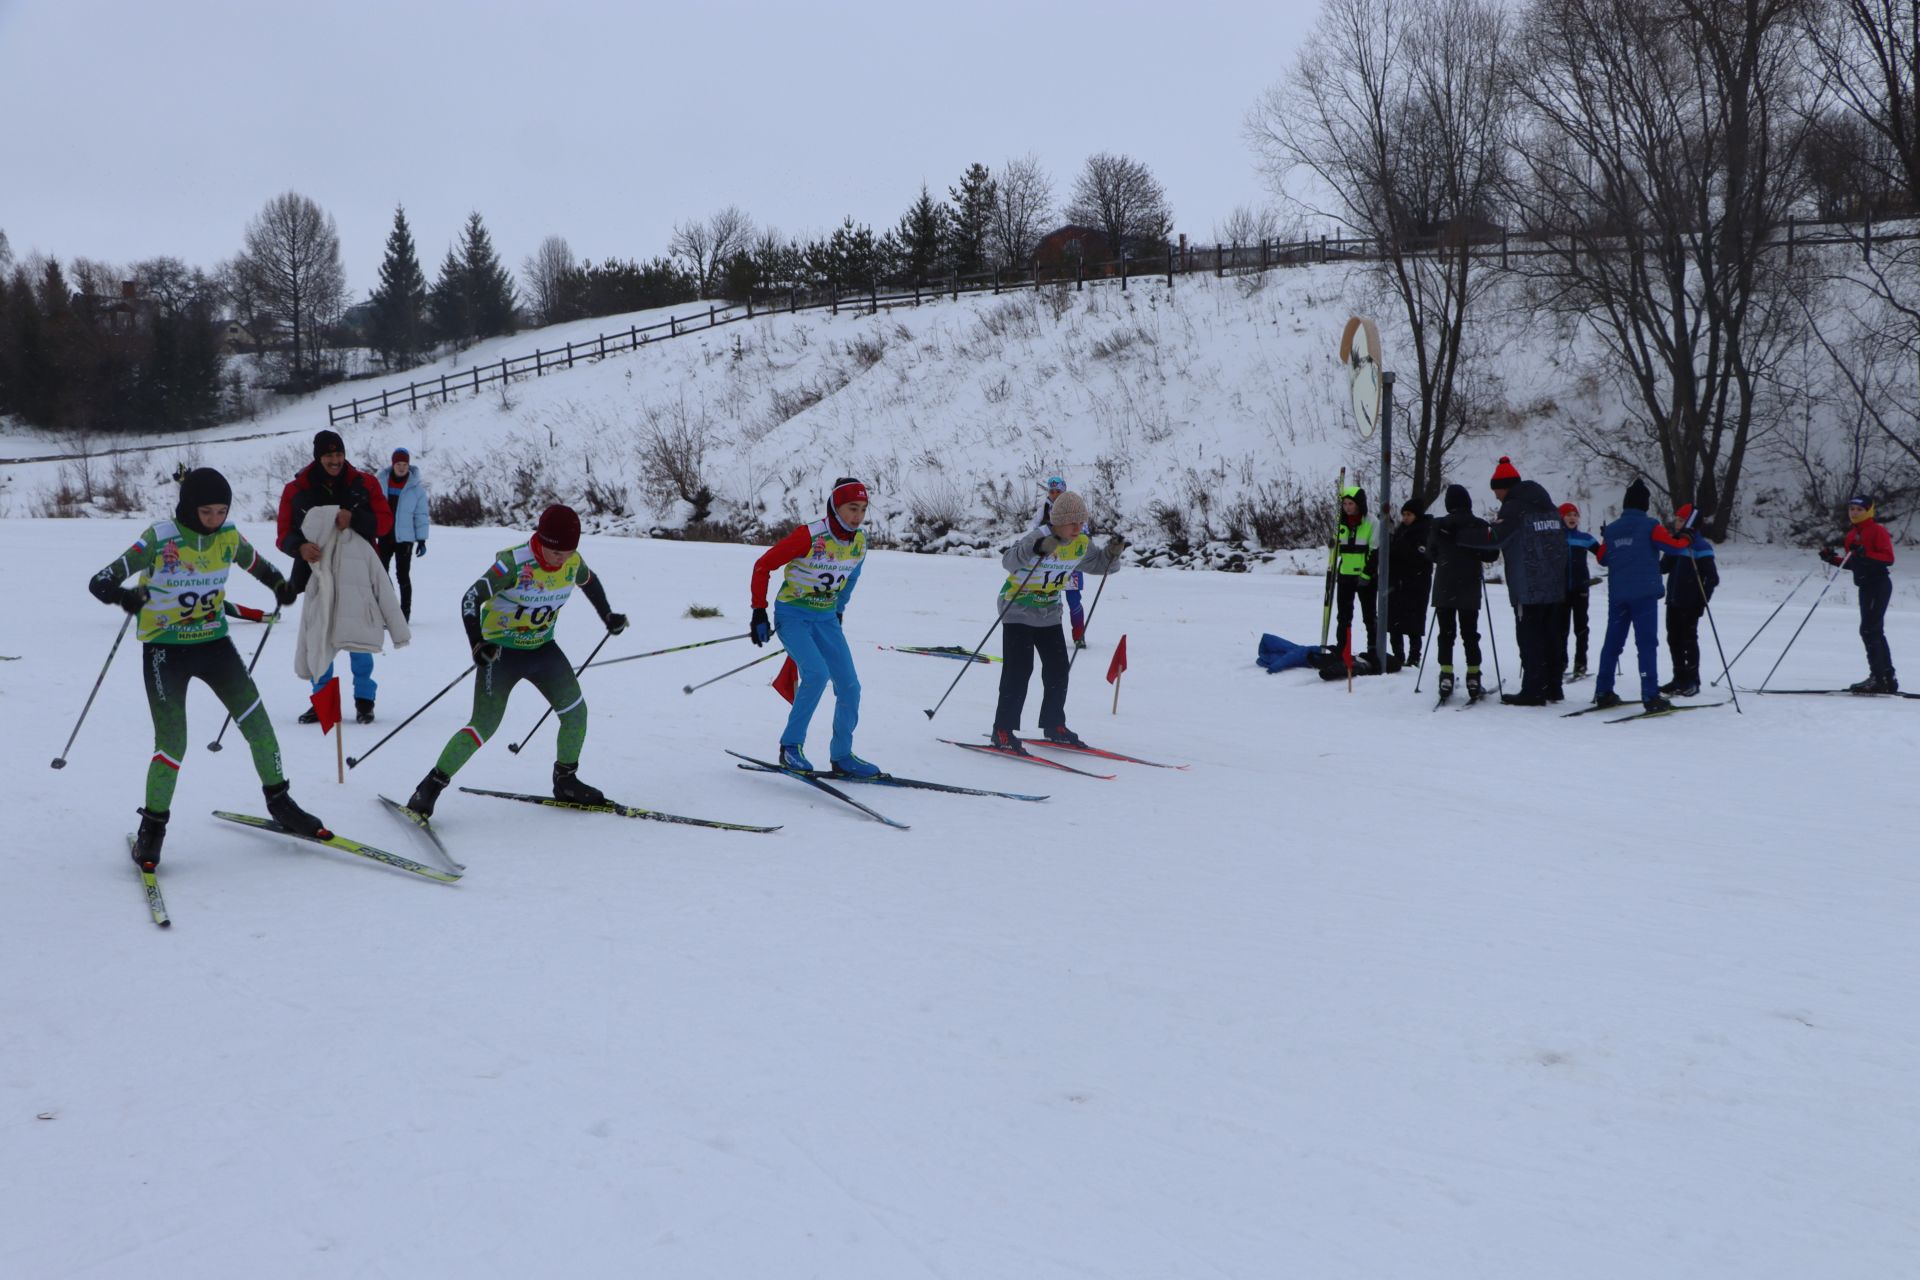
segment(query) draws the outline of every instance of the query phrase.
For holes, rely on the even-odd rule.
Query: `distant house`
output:
[[[220,354],[229,356],[258,349],[256,339],[246,326],[236,319],[223,319],[215,322],[215,338]]]
[[[1077,224],[1066,224],[1042,237],[1031,256],[1031,264],[1035,269],[1069,267],[1076,261],[1086,263],[1103,263],[1113,259],[1106,235],[1101,229]]]
[[[77,295],[76,302],[90,314],[97,328],[107,334],[119,337],[129,337],[151,329],[155,308],[153,300],[142,296],[135,281],[122,281],[119,297],[106,300]]]

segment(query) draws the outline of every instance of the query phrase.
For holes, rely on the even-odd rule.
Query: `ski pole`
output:
[[[1090,628],[1091,622],[1096,611],[1098,604],[1109,574],[1101,576],[1101,581],[1097,588],[1094,600],[1089,608],[1086,620],[1086,628]],[[1076,649],[1069,655],[1068,671],[1077,659],[1077,655],[1080,650]]]
[[[1487,587],[1487,583],[1483,576],[1482,580],[1483,596],[1483,613],[1487,620],[1487,636],[1496,671],[1496,680],[1497,690],[1504,693],[1504,680],[1501,674],[1497,651],[1497,640],[1495,636],[1495,629],[1491,624],[1490,597]]]
[[[724,679],[787,652],[783,647],[698,684],[683,686],[683,694],[690,694],[701,688]]]
[[[67,763],[66,754],[71,748],[88,713],[120,644],[133,620],[134,615],[127,614],[85,704],[71,735],[61,753],[52,760],[51,767],[57,770],[65,767]]]
[[[1344,487],[1345,468],[1342,464],[1337,478],[1334,529],[1330,537],[1328,563],[1323,602],[1322,630],[1320,636],[1320,647],[1324,649],[1327,644],[1335,595],[1337,575],[1338,531],[1341,521],[1340,495]]]
[[[549,704],[528,734],[519,743],[510,743],[508,747],[510,753],[517,755],[553,711],[553,706]],[[575,671],[576,678],[583,672],[600,650],[613,636],[614,632],[608,631],[590,653],[587,660]]]
[[[271,615],[261,615],[251,620],[268,623],[254,654],[246,669],[249,678],[257,663],[266,643],[273,631],[273,626],[279,620],[279,609]],[[232,723],[232,715],[229,709],[215,740],[208,745],[210,752],[219,752],[222,748],[221,743],[227,726]]]
[[[927,719],[932,720],[964,675],[973,667],[991,636],[998,628],[1012,604],[1025,588],[1039,564],[1038,560],[1030,566],[1017,589],[1009,595],[1007,601],[1003,604],[995,621],[984,635],[967,662],[963,666],[939,701],[932,709],[924,709]],[[1096,609],[1099,593],[1097,589],[1095,605]]]
[[[1424,661],[1430,646],[1433,627],[1437,616],[1437,609],[1429,612],[1429,619],[1422,645],[1420,661],[1417,670],[1414,692],[1419,693],[1424,671]]]
[[[474,664],[470,663],[464,670],[425,703],[365,752],[357,757],[348,756],[345,762],[348,769],[352,769],[371,755],[452,689],[466,676],[476,669]]]
[[[1775,609],[1734,656],[1731,663],[1737,663],[1739,659],[1781,611],[1787,603],[1807,581],[1815,570],[1810,568],[1803,577],[1782,600]],[[1717,677],[1710,683],[1710,687],[1717,687],[1721,677]],[[1723,674],[1730,681],[1730,663]]]
[[[1852,553],[1850,549],[1834,567],[1821,591],[1808,611],[1802,622],[1790,638],[1788,644],[1782,651],[1775,663],[1761,683],[1758,691],[1764,692],[1768,683],[1808,622],[1837,577],[1839,572],[1851,557]]]
[[[740,634],[665,648],[638,654],[626,655],[603,662],[594,662],[590,660],[582,666],[582,670],[589,666],[600,667],[712,645],[750,638],[751,633]]]

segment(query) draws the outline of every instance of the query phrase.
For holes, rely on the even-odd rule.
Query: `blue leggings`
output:
[[[1606,631],[1596,675],[1596,694],[1604,695],[1614,691],[1616,662],[1623,655],[1628,629],[1632,628],[1638,656],[1642,702],[1651,701],[1659,695],[1657,626],[1658,597],[1650,597],[1629,602],[1609,600]]]
[[[800,676],[788,722],[781,738],[782,745],[804,745],[810,720],[830,680],[836,701],[829,759],[840,760],[851,756],[853,733],[859,719],[860,685],[840,621],[835,613],[776,605],[775,618],[780,640],[797,665]]]

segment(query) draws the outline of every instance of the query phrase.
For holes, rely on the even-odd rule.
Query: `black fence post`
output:
[[[669,336],[673,337],[677,336],[677,318],[670,314],[669,319]]]
[[[440,397],[443,403],[447,402],[449,398],[449,392],[447,384],[447,375],[443,373],[440,377]]]
[[[410,410],[417,409],[417,397],[418,383],[410,383],[408,388],[409,394],[409,404]]]
[[[570,340],[566,345],[566,361],[568,369],[572,369],[574,365],[574,357],[573,344]]]
[[[1870,212],[1866,217],[1864,227],[1863,249],[1864,253],[1864,261],[1870,265],[1871,259],[1873,239],[1873,226]]]
[[[388,398],[389,394],[387,390],[383,388],[381,395],[381,414],[383,417],[388,416]]]
[[[1124,256],[1120,260],[1122,269],[1121,274],[1121,280],[1123,292],[1127,290],[1130,272],[1130,259]]]
[[[1083,259],[1076,255],[1074,262],[1076,292],[1084,291]]]

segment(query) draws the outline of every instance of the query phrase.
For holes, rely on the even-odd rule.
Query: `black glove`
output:
[[[147,587],[141,584],[130,588],[121,588],[115,600],[128,615],[137,615],[150,599],[150,593]]]
[[[1044,556],[1051,553],[1061,545],[1061,539],[1048,532],[1037,538],[1033,545],[1035,554]]]
[[[1840,561],[1840,555],[1831,547],[1822,549],[1819,553],[1819,557],[1822,561],[1831,565],[1837,565]]]
[[[1109,537],[1105,546],[1105,552],[1108,560],[1117,560],[1129,545],[1125,538],[1117,533]]]
[[[272,590],[277,603],[281,606],[288,606],[293,604],[301,592],[288,580],[282,579]]]
[[[616,636],[622,634],[628,627],[629,621],[626,615],[618,613],[608,613],[603,620],[608,633]]]
[[[756,647],[764,646],[771,637],[772,631],[766,610],[762,608],[753,608],[750,625],[750,639]]]
[[[427,542],[424,540],[419,540],[415,545],[415,555],[420,558],[423,558],[427,552]]]
[[[473,646],[472,652],[475,663],[479,666],[488,666],[497,660],[501,653],[501,646],[495,643],[484,641]]]

